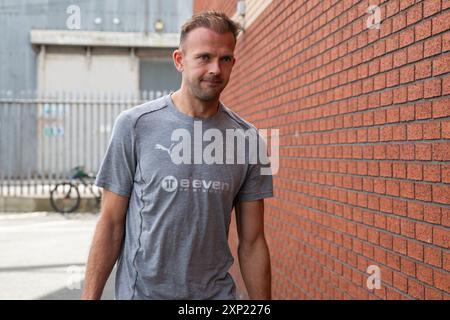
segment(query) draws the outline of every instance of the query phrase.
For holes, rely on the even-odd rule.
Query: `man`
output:
[[[234,261],[228,245],[228,233],[232,209],[235,208],[239,241],[238,254],[240,268],[250,299],[271,299],[271,271],[268,247],[264,235],[264,198],[273,196],[271,175],[261,175],[262,162],[250,163],[248,156],[244,163],[214,162],[204,160],[203,141],[186,142],[186,138],[198,136],[198,130],[217,134],[232,129],[255,129],[252,125],[240,118],[219,101],[220,94],[227,84],[235,61],[234,52],[239,26],[222,13],[206,12],[194,16],[182,26],[179,50],[173,52],[174,65],[182,75],[181,88],[174,93],[122,112],[116,120],[110,143],[98,174],[96,185],[104,188],[102,208],[88,259],[83,299],[99,299],[107,279],[117,259],[116,299],[236,299],[235,284],[228,271]],[[220,152],[211,157],[220,160]],[[183,141],[174,139],[183,135]]]

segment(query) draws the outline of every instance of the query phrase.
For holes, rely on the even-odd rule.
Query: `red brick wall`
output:
[[[450,0],[335,1],[327,0],[275,0],[240,38],[236,52],[238,61],[232,75],[232,79],[223,96],[223,102],[260,128],[280,128],[280,171],[274,178],[275,198],[266,201],[266,234],[271,252],[274,299],[450,299]],[[380,30],[366,28],[367,8],[372,4],[380,5],[382,21]],[[382,289],[369,290],[366,286],[368,265],[378,265],[381,269]],[[197,0],[194,10],[225,9],[231,16],[233,12],[228,1]],[[245,292],[236,262],[232,270],[241,292]],[[236,238],[234,229],[230,240],[235,254]]]

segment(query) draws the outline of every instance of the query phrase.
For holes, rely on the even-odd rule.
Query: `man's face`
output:
[[[210,101],[215,99],[219,99],[221,93],[228,83],[235,60],[233,54],[235,46],[235,40],[232,33],[220,34],[206,28],[198,28],[191,31],[187,36],[182,46],[181,51],[177,50],[174,54],[175,63],[178,70],[183,72],[183,82],[197,99],[204,101]]]

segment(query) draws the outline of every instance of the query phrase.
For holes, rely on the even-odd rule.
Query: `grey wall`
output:
[[[160,59],[156,60],[146,60],[144,59],[140,61],[140,76],[140,90],[157,90],[161,91],[168,90],[172,90],[174,91],[180,87],[181,83],[181,76],[176,69],[173,64],[172,60],[164,60]]]
[[[66,21],[69,16],[66,12],[68,6],[74,4],[79,6],[81,10],[81,30],[97,31],[138,32],[154,32],[153,26],[156,19],[161,19],[166,26],[163,32],[174,33],[179,32],[180,27],[185,20],[192,15],[192,0],[72,0],[0,0],[0,90],[11,90],[15,91],[36,89],[36,56],[30,44],[29,33],[30,29],[46,29],[67,30]],[[95,25],[93,21],[97,17],[102,18],[102,25]],[[115,16],[121,20],[119,26],[112,23]]]

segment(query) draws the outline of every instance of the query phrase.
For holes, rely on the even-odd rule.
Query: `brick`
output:
[[[423,204],[416,202],[408,202],[407,205],[407,216],[413,219],[419,220],[423,220],[424,208]]]
[[[385,180],[381,179],[375,179],[374,182],[374,192],[380,194],[385,194]]]
[[[391,87],[396,86],[399,84],[400,78],[400,74],[399,70],[390,70],[386,75],[386,87]],[[414,75],[413,76],[414,78]]]
[[[416,264],[417,279],[431,286],[433,286],[433,269],[425,265],[423,265],[419,263]]]
[[[392,175],[392,164],[390,163],[380,163],[380,176],[385,177],[391,177]]]
[[[386,263],[387,265],[395,270],[400,270],[400,257],[391,253],[387,252],[386,257]],[[394,277],[394,286],[395,284],[395,275]]]
[[[446,54],[448,55],[442,55],[433,60],[433,76],[436,76],[445,73],[450,72],[450,54]]]
[[[400,219],[396,217],[394,217],[388,216],[386,219],[387,227],[388,231],[395,233],[400,233]],[[406,216],[406,213],[405,214]]]
[[[416,143],[415,146],[415,159],[418,160],[431,160],[432,158],[432,145],[428,143],[429,144],[423,143]]]
[[[395,162],[397,163],[393,163],[393,177],[402,179],[406,178],[406,169],[407,167],[405,163],[401,163]],[[398,183],[397,181],[394,182]],[[390,180],[389,182],[391,182]]]
[[[414,65],[407,65],[409,66],[402,67],[400,70],[400,78],[399,80],[401,84],[411,82],[415,81],[414,80]],[[408,88],[408,95],[410,95],[409,89],[409,85]],[[392,83],[392,85],[396,85],[399,83]],[[415,100],[413,99],[408,99],[411,100]]]
[[[412,144],[403,144],[401,145],[400,146],[400,159],[405,160],[414,160],[414,145]]]
[[[429,140],[436,139],[440,139],[441,135],[441,126],[440,122],[432,121],[434,122],[428,122],[423,124],[423,139]]]
[[[392,213],[392,209],[393,203],[392,199],[388,198],[383,198],[381,199],[380,200],[380,211],[385,212]],[[375,224],[383,223],[378,221],[384,218],[384,222],[385,224],[385,219],[384,217],[380,217],[379,220],[375,220]],[[385,228],[384,225],[383,228]]]
[[[422,21],[416,25],[415,26],[415,41],[417,41],[422,40],[431,36],[432,32],[432,27],[431,20],[425,20],[423,21]]]
[[[441,268],[442,264],[442,252],[440,249],[431,247],[424,247],[424,262],[430,265],[432,265]]]
[[[449,76],[442,79],[442,95],[449,95],[450,93],[450,76]]]
[[[403,103],[407,101],[407,87],[398,87],[394,89],[393,94],[393,103],[398,104]]]
[[[416,223],[415,228],[416,226],[415,233],[417,240],[419,240],[428,243],[432,243],[433,236],[432,235],[433,229],[431,225],[422,223]]]
[[[441,167],[442,175],[442,182],[445,183],[450,183],[450,165],[444,164],[439,167]]]
[[[450,271],[450,252],[446,251],[448,252],[443,252],[443,269],[444,269],[448,271]]]
[[[396,108],[391,108],[386,110],[386,122],[389,123],[398,122],[400,118],[400,111],[398,107],[394,107]],[[430,113],[431,115],[431,112]]]
[[[423,4],[423,16],[426,17],[433,15],[441,10],[441,0],[425,0]]]
[[[449,161],[450,159],[450,142],[445,142],[441,143],[434,143],[433,146],[433,160],[438,161]]]
[[[415,237],[415,226],[414,222],[408,220],[402,219],[400,223],[401,227],[401,234],[408,237],[413,238]]]
[[[440,182],[441,178],[441,174],[440,165],[434,164],[425,164],[423,167],[423,178],[425,181],[434,182]]]
[[[407,178],[413,180],[421,180],[423,179],[422,164],[407,164]]]
[[[421,42],[416,44],[415,44],[412,46],[408,47],[407,52],[408,59],[408,63],[411,63],[419,60],[423,58],[424,54],[424,50],[423,43]]]
[[[392,32],[396,32],[406,27],[406,14],[403,12],[402,12],[395,16],[395,17],[392,21]]]
[[[440,83],[442,82],[441,79],[437,78],[439,79],[434,79],[428,80],[424,82],[424,93],[423,97],[425,98],[429,98],[434,97],[441,95],[442,84]]]
[[[450,11],[447,11],[435,17],[433,17],[432,22],[432,34],[434,35],[444,31],[446,31],[450,29]]]
[[[407,290],[407,277],[406,277],[400,273],[394,272],[393,275],[393,284],[396,289],[406,292]]]
[[[393,137],[393,130],[392,126],[384,126],[380,128],[380,141],[392,141]],[[385,146],[388,148],[390,145]],[[386,120],[385,122],[387,122]]]
[[[408,294],[417,299],[422,300],[424,299],[425,291],[425,287],[417,281],[409,279],[408,282]]]
[[[383,72],[392,69],[393,63],[392,56],[393,58],[392,54],[386,54],[388,55],[383,55],[380,59],[380,72]]]
[[[435,37],[425,40],[424,45],[424,58],[425,58],[441,53],[442,43],[441,37]]]
[[[381,234],[380,232],[380,245],[385,248],[392,250],[393,244],[393,239],[392,235],[391,235],[387,233],[382,232]]]
[[[414,183],[407,182],[401,181],[400,184],[400,196],[406,198],[413,199],[414,197]]]
[[[432,106],[433,113],[433,118],[447,117],[450,116],[450,98],[445,98],[447,99],[442,99],[433,101]]]
[[[406,274],[410,276],[415,277],[416,273],[415,262],[410,259],[409,259],[402,257],[400,258],[401,264],[401,271]]]
[[[441,215],[442,217],[442,225],[446,227],[450,227],[450,209],[448,208],[443,208],[441,209],[442,213]]]
[[[395,196],[399,196],[399,191],[400,185],[398,181],[395,181],[390,180],[386,181],[386,194],[388,195]]]
[[[403,238],[399,237],[393,237],[393,250],[396,252],[406,255],[407,253],[407,240]]]
[[[406,47],[407,46],[414,42],[414,28],[410,28],[400,32],[399,40],[399,44],[400,48]],[[439,30],[440,22],[440,20],[436,22],[436,26],[435,28],[433,23],[432,27],[434,32],[434,29]]]
[[[425,60],[423,61],[417,62],[415,66],[415,79],[418,80],[432,76],[431,75],[431,61],[429,60]]]
[[[400,11],[402,11],[406,9],[414,4],[414,0],[403,0],[401,1],[400,2]]]
[[[396,50],[399,48],[400,43],[402,43],[401,46],[404,46],[408,44],[406,43],[411,43],[408,41],[411,41],[411,31],[410,31],[406,33],[408,34],[407,36],[405,32],[404,38],[406,39],[400,40],[399,39],[399,35],[397,34],[392,35],[387,38],[386,41],[386,53],[389,52]]]
[[[406,14],[407,16],[407,26],[408,26],[417,22],[421,20],[422,18],[422,4],[418,3],[420,4],[417,4],[411,8],[407,10]]]
[[[430,101],[426,101],[424,102],[420,102],[415,104],[415,118],[416,120],[420,120],[432,118],[432,104]]]
[[[436,288],[440,289],[446,292],[450,292],[450,276],[449,274],[439,270],[434,270],[434,281]]]
[[[417,200],[428,201],[432,201],[432,185],[430,184],[415,183],[415,196]]]
[[[417,260],[423,261],[423,245],[415,241],[409,240],[407,242],[407,248],[408,256]]]
[[[450,51],[450,33],[446,32],[448,33],[443,34],[442,37],[442,52],[445,52]]]
[[[407,129],[406,131],[407,126],[403,124],[395,126],[394,125],[392,133],[393,135],[393,140],[396,141],[401,141],[406,140],[407,134]]]
[[[432,288],[426,287],[425,288],[425,299],[428,300],[442,300],[442,294],[437,290]]]
[[[444,248],[450,248],[450,230],[447,228],[437,227],[433,227],[433,242],[434,244]]]
[[[436,206],[425,206],[424,209],[424,221],[426,221],[432,223],[437,224],[441,223],[441,211],[440,207]]]
[[[442,132],[442,139],[450,139],[450,120],[449,120],[439,123],[441,124]],[[449,107],[450,109],[450,106]]]
[[[399,158],[399,152],[400,148],[399,145],[395,144],[388,144],[386,147],[386,159],[394,160],[398,160]],[[392,134],[393,128],[391,127],[391,141],[395,140],[392,138],[393,136]]]
[[[421,140],[423,137],[422,127],[422,123],[413,123],[407,125],[407,140]]]
[[[396,68],[401,66],[407,63],[407,51],[406,49],[402,49],[393,53],[393,67]],[[397,71],[398,73],[398,70]]]
[[[408,86],[408,101],[411,101],[421,99],[423,98],[423,83],[418,82],[420,83],[415,83]]]
[[[403,121],[407,121],[414,120],[415,118],[415,106],[411,104],[412,105],[405,105],[400,107],[400,120]]]

